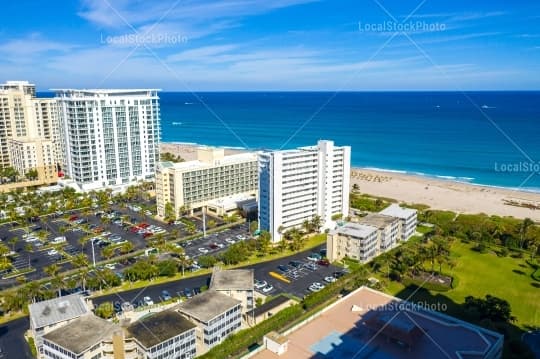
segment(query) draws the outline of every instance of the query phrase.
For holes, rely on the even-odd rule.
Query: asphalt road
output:
[[[25,317],[7,323],[0,326],[0,347],[4,355],[1,359],[33,359],[28,345],[24,338],[24,332],[29,329],[29,317]]]
[[[271,284],[275,288],[265,295],[275,295],[281,293],[290,293],[296,296],[301,297],[309,293],[308,288],[311,283],[316,282],[324,283],[324,277],[330,275],[334,272],[341,269],[332,265],[327,267],[319,266],[317,270],[313,271],[308,270],[299,278],[288,284],[268,275],[270,271],[279,272],[277,265],[286,264],[292,260],[297,260],[308,262],[306,259],[311,252],[318,252],[326,245],[322,245],[316,249],[304,251],[289,257],[244,267],[255,269],[255,279],[264,280]],[[161,301],[162,290],[166,290],[173,296],[178,296],[182,294],[186,288],[198,290],[201,286],[208,285],[209,281],[210,275],[203,275],[184,279],[180,279],[175,281],[112,294],[95,298],[93,301],[95,306],[105,302],[112,302],[117,308],[124,302],[130,302],[139,305],[143,297],[148,296],[156,303]]]

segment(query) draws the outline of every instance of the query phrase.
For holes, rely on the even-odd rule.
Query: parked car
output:
[[[193,292],[192,291],[190,288],[185,288],[184,290],[184,294],[187,298],[191,298],[193,296]]]
[[[272,285],[268,284],[268,285],[263,288],[262,287],[262,292],[265,293],[271,292],[274,288]]]
[[[112,270],[114,270],[116,267],[114,263],[107,263],[106,265],[105,263],[105,268]]]
[[[154,303],[150,296],[145,296],[143,299],[144,304],[148,306],[154,305]]]
[[[338,272],[333,272],[333,276],[337,279],[338,279],[344,276],[346,273],[342,271],[336,271]]]
[[[266,281],[256,280],[254,284],[254,287],[257,289],[261,289],[267,286],[268,283]]]
[[[290,271],[290,268],[285,265],[278,265],[278,267],[277,268],[282,272],[286,273]]]
[[[230,244],[232,244],[236,243],[234,239],[230,238],[226,238],[225,241]]]
[[[328,276],[323,279],[328,283],[332,283],[336,281],[337,279],[333,276]]]
[[[66,242],[66,237],[64,236],[58,236],[51,240],[51,243],[56,244],[62,243]]]
[[[167,301],[172,299],[172,298],[170,294],[167,290],[163,290],[161,294],[162,297],[164,301]]]
[[[204,254],[208,253],[209,251],[208,249],[204,248],[200,247],[202,248],[198,248],[198,251]]]
[[[302,268],[303,264],[302,262],[298,261],[290,261],[289,264],[291,267],[298,268],[296,269]]]
[[[218,245],[215,243],[211,243],[209,246],[210,249],[214,250],[218,248]]]
[[[329,260],[325,258],[318,260],[317,263],[318,265],[323,266],[329,266],[330,264]]]
[[[53,256],[58,254],[58,251],[54,249],[50,250],[46,253],[50,256]]]
[[[307,258],[308,260],[313,261],[315,262],[320,260],[321,259],[322,259],[321,255],[317,253],[311,253]]]

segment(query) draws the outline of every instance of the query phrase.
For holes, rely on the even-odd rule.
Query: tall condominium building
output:
[[[297,148],[299,149],[265,152],[259,153],[259,228],[270,232],[274,241],[280,240],[282,233],[294,227],[300,227],[305,220],[311,221],[319,215],[323,229],[332,227],[332,216],[339,214],[348,215],[349,207],[350,157],[350,146],[336,147],[332,141],[320,140],[316,146]]]
[[[167,162],[160,162],[156,171],[156,193],[157,211],[159,216],[166,217],[165,208],[168,202],[172,205],[177,216],[182,207],[193,210],[205,206],[219,215],[225,214],[220,212],[227,211],[219,206],[211,206],[211,201],[222,199],[233,196],[238,198],[255,197],[257,192],[257,155],[253,153],[244,153],[225,156],[223,149],[203,147],[197,150],[197,160],[177,163]]]
[[[154,177],[156,164],[159,160],[160,120],[159,100],[157,90],[149,89],[117,90],[86,90],[64,89],[55,91],[62,133],[62,144],[64,156],[64,172],[70,177],[84,190],[98,189],[105,187],[124,187],[137,181]]]
[[[56,113],[56,105],[55,100],[35,97],[35,86],[25,81],[9,81],[0,86],[0,167],[13,166],[22,177],[32,170],[37,170],[37,178],[45,183],[57,180],[57,173],[59,129]]]

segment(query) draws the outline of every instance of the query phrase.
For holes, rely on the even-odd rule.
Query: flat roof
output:
[[[217,161],[219,163],[212,163],[196,160],[175,163],[168,161],[160,162],[160,165],[164,168],[173,168],[178,171],[190,171],[194,170],[219,167],[233,164],[252,161],[255,162],[257,161],[257,157],[256,153],[252,152],[244,152],[246,153],[241,153],[229,155],[225,156]]]
[[[243,269],[223,270],[215,268],[212,274],[210,285],[210,288],[216,290],[254,290],[254,269]]]
[[[472,358],[484,358],[487,354],[502,348],[503,336],[499,334],[438,312],[426,310],[405,301],[367,287],[361,287],[314,316],[311,320],[299,328],[289,333],[285,332],[289,340],[288,350],[279,357],[285,359],[334,358],[369,358],[374,359],[389,358],[396,359],[441,358],[455,359]],[[376,317],[383,323],[391,325],[391,332],[380,330],[374,331],[375,327],[368,325]],[[255,359],[276,359],[276,355],[268,350],[264,350],[254,355]],[[397,342],[394,337],[404,334],[413,339],[408,346]]]
[[[90,311],[81,294],[78,293],[34,303],[29,305],[29,314],[34,328],[40,328],[78,317]]]
[[[147,349],[196,327],[196,325],[174,310],[166,310],[143,318],[130,325],[127,329],[128,333],[143,345]]]
[[[339,226],[335,229],[331,231],[331,234],[341,234],[355,237],[360,238],[365,238],[369,237],[373,233],[378,231],[378,228],[368,225],[360,223],[347,222],[344,226]]]
[[[397,218],[377,213],[370,213],[367,215],[359,219],[358,223],[379,228],[381,229],[393,224],[394,223],[399,220]]]
[[[406,219],[413,215],[417,213],[417,210],[409,208],[405,208],[400,206],[394,203],[390,205],[390,206],[379,212],[379,214],[395,217],[402,219]]]
[[[92,314],[88,314],[78,318],[67,324],[44,335],[44,339],[52,342],[76,354],[82,353],[102,340],[111,336],[114,330],[122,330],[119,326],[98,317]]]
[[[208,290],[189,299],[177,306],[178,311],[206,323],[223,313],[242,303],[240,301],[221,293],[211,289]]]
[[[292,299],[282,294],[273,298],[269,301],[249,311],[247,315],[252,316],[252,315],[256,317],[269,311],[289,301],[293,301]]]

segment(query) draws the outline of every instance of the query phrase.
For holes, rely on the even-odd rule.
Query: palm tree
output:
[[[18,242],[20,240],[16,237],[11,237],[13,238],[10,238],[8,242],[12,247],[12,251],[15,251],[15,246]]]
[[[25,285],[25,290],[27,294],[27,296],[31,301],[33,303],[37,302],[37,298],[42,296],[41,289],[41,287],[39,283],[35,281],[31,281]]]
[[[0,243],[0,255],[2,258],[3,269],[4,268],[6,268],[8,264],[7,262],[8,260],[7,256],[10,252],[9,248],[4,244],[2,243]]]
[[[525,238],[529,227],[533,225],[535,223],[529,218],[525,218],[521,226],[520,235],[520,249],[523,249],[523,245],[525,241]]]
[[[56,276],[59,271],[59,268],[57,264],[54,263],[44,268],[43,271],[48,275],[52,277]]]
[[[114,254],[114,248],[110,246],[106,246],[108,247],[103,248],[101,252],[102,256],[107,259],[111,259]]]
[[[126,242],[120,246],[120,250],[121,254],[125,254],[129,253],[134,249],[134,245],[130,242]]]
[[[315,216],[314,216],[311,222],[312,225],[316,232],[320,232],[320,229],[322,225],[321,217],[317,215]]]
[[[310,233],[312,228],[312,226],[309,220],[306,219],[302,224],[303,230],[304,228],[305,233]]]
[[[27,243],[24,247],[25,252],[28,254],[28,268],[32,267],[31,266],[31,261],[30,254],[33,250],[33,248],[31,244],[29,243]]]

